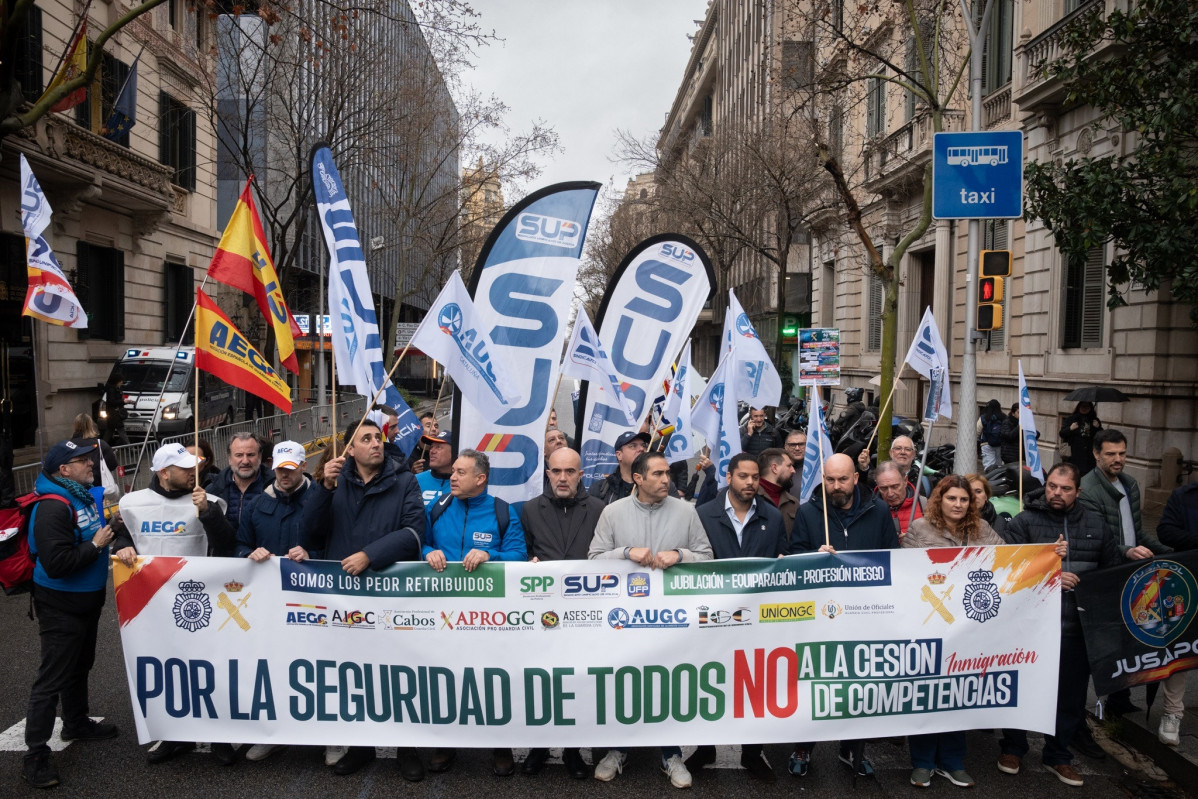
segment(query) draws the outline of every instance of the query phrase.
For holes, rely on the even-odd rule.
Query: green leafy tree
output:
[[[1066,256],[1083,256],[1090,249],[1113,241],[1116,255],[1107,268],[1110,308],[1125,304],[1124,293],[1131,286],[1155,291],[1168,281],[1174,297],[1193,306],[1189,317],[1198,326],[1198,90],[1198,61],[1192,52],[1198,37],[1198,3],[1170,0],[1140,0],[1129,10],[1080,17],[1063,32],[1064,57],[1040,66],[1043,75],[1067,83],[1069,106],[1089,105],[1102,112],[1098,124],[1117,122],[1133,142],[1129,153],[1069,160],[1059,165],[1049,162],[1027,165],[1027,215],[1041,219],[1053,233],[1057,245]]]

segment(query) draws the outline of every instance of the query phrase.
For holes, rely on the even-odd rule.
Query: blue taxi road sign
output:
[[[934,134],[933,161],[933,219],[1018,218],[1022,216],[1023,134],[1018,131],[943,133]]]

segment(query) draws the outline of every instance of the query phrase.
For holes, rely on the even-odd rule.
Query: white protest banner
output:
[[[583,388],[584,409],[575,438],[580,445],[585,486],[611,473],[617,466],[614,443],[620,434],[637,428],[647,418],[677,355],[687,339],[714,285],[714,274],[704,251],[689,238],[676,234],[661,234],[642,241],[627,254],[611,279],[596,319],[601,340],[606,344],[625,396],[635,405],[635,422],[630,425],[622,408],[609,404],[607,396]]]
[[[1054,729],[1059,652],[1060,562],[1050,545],[823,553],[678,565],[662,573],[621,560],[483,565],[469,573],[453,563],[441,574],[418,562],[350,577],[336,562],[210,558],[141,558],[135,572],[114,562],[117,609],[138,739],[386,746],[643,746],[849,739],[996,727],[1049,731]]]
[[[22,314],[53,324],[80,329],[89,327],[87,315],[69,283],[68,279],[48,242],[42,235],[50,223],[52,210],[24,154],[20,154],[21,187],[21,214],[22,230],[26,239],[27,277],[27,289]]]

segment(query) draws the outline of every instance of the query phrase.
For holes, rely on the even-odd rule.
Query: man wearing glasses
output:
[[[898,468],[907,481],[914,484],[919,477],[918,471],[914,464],[917,452],[913,440],[907,436],[898,436],[893,440],[889,453],[890,459]],[[868,450],[862,450],[857,460],[858,469],[862,480],[872,489],[875,484],[875,474],[870,468],[870,456]],[[921,490],[921,494],[927,495],[927,490]]]
[[[801,492],[801,481],[807,441],[807,436],[805,432],[798,430],[793,430],[787,434],[784,446],[785,452],[791,459],[796,478],[788,492],[798,500]]]

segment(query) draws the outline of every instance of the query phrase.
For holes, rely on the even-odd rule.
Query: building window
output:
[[[886,79],[882,76],[886,67],[880,67],[881,72],[880,76],[868,78],[867,88],[867,111],[866,132],[867,138],[873,138],[884,134],[886,127]]]
[[[811,85],[813,79],[814,61],[814,51],[811,41],[782,41],[782,79],[783,87],[788,91],[795,92]]]
[[[184,327],[190,314],[192,305],[195,299],[193,272],[191,268],[183,264],[168,262],[164,262],[164,296],[163,300],[164,318],[164,340],[168,343],[179,342],[181,337],[185,335],[184,343],[189,344],[193,338],[190,328],[184,332]]]
[[[835,262],[830,260],[824,262],[821,277],[820,302],[820,322],[823,327],[834,327],[836,319],[835,311],[836,293],[836,277]]]
[[[1064,302],[1062,348],[1094,348],[1103,346],[1103,328],[1105,277],[1104,247],[1100,246],[1088,251],[1085,258],[1068,258],[1064,271]]]
[[[884,296],[884,287],[880,278],[870,269],[868,279],[867,333],[866,350],[870,352],[876,352],[881,350],[882,336],[882,319]]]
[[[712,135],[713,129],[713,96],[709,94],[704,99],[702,108],[700,112],[698,123],[702,136],[708,136]]]
[[[118,342],[124,340],[125,284],[123,252],[112,248],[97,246],[78,240],[76,251],[77,258],[76,293],[88,316],[88,328],[78,331],[81,339],[86,338]]]
[[[833,29],[839,32],[843,30],[844,24],[844,0],[832,0],[832,4],[830,16]]]
[[[1009,250],[1009,222],[1005,220],[988,220],[983,225],[983,234],[982,249],[989,250]],[[988,332],[988,340],[985,349],[992,351],[1004,351],[1008,335],[1008,327],[1010,323],[1010,300],[1003,300],[1003,328]],[[1011,281],[1009,276],[1006,280],[1006,296],[1010,296],[1012,290]]]
[[[95,79],[89,88],[87,101],[74,107],[76,124],[102,136],[104,127],[110,117],[119,94],[129,76],[130,66],[104,52],[101,59],[101,64]],[[129,131],[127,129],[123,134],[110,140],[125,147],[130,147]],[[95,46],[89,41],[89,48]]]
[[[1013,47],[1013,0],[995,0],[985,37],[982,71],[983,75],[983,97],[1011,83]]]
[[[43,92],[42,31],[42,10],[36,6],[30,6],[16,36],[15,57],[13,64],[13,77],[20,87],[23,98],[29,102],[36,102]]]
[[[830,154],[837,159],[841,158],[843,151],[844,125],[844,113],[841,105],[834,105],[829,109],[828,122],[828,141]]]
[[[194,191],[196,186],[196,117],[195,112],[165,92],[159,92],[159,143],[160,149],[159,162],[174,168],[172,183],[188,191]]]

